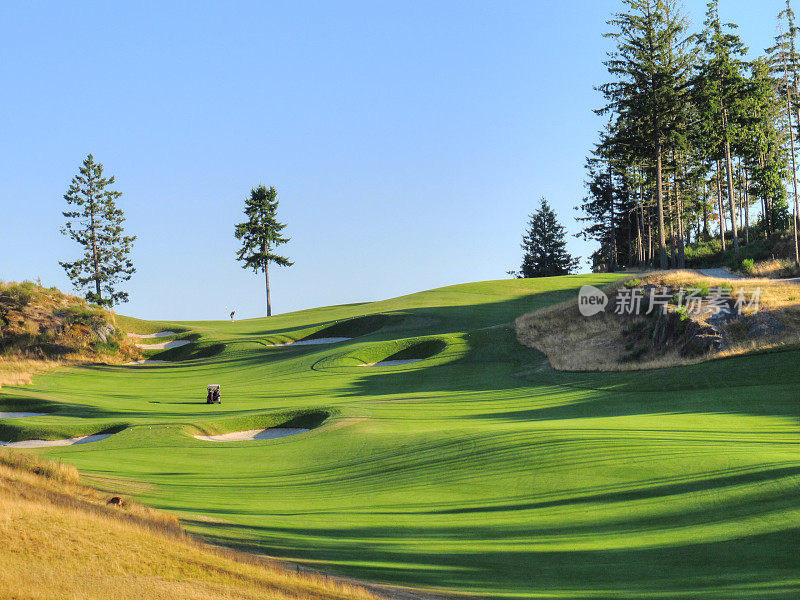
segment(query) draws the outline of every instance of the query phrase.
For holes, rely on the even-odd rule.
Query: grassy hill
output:
[[[151,356],[177,362],[131,367],[103,366],[65,368],[35,377],[33,385],[2,389],[0,410],[40,410],[48,415],[1,422],[0,438],[61,437],[125,427],[122,431],[98,443],[34,451],[78,466],[88,482],[175,514],[188,529],[212,541],[363,579],[489,598],[795,598],[800,588],[800,532],[799,351],[788,351],[733,358],[666,370],[603,374],[552,371],[543,356],[517,343],[512,322],[521,314],[572,298],[582,284],[610,284],[616,275],[591,275],[530,280],[510,280],[453,286],[379,302],[330,307],[240,322],[147,322],[121,318],[122,327],[141,334],[171,329],[192,343]],[[328,416],[310,431],[289,437],[243,442],[210,442],[192,438],[193,433],[234,431],[278,424],[313,413]],[[351,340],[325,345],[277,345],[291,340],[354,336]],[[388,368],[360,366],[399,355],[420,360]],[[205,405],[205,385],[222,384],[223,403]]]
[[[114,313],[89,304],[85,300],[30,281],[18,283],[0,281],[0,385],[29,382],[32,375],[58,366],[64,362],[93,362],[122,363],[139,357],[140,353],[117,324]]]
[[[379,600],[375,596],[362,589],[314,575],[296,573],[232,552],[223,552],[195,542],[181,532],[174,517],[130,503],[118,508],[107,504],[108,496],[78,484],[78,474],[72,467],[33,460],[0,451],[0,574],[0,597],[45,600],[71,598],[95,600],[139,598],[171,600],[178,597],[186,600],[269,599],[282,600]]]

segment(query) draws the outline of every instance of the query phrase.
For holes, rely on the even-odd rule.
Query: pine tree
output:
[[[60,232],[80,244],[84,249],[84,257],[73,262],[59,262],[77,290],[85,292],[86,300],[101,306],[109,306],[128,301],[128,294],[117,289],[118,283],[130,280],[135,270],[129,257],[135,237],[123,235],[124,212],[116,206],[116,201],[122,194],[109,188],[115,181],[114,177],[107,178],[103,177],[103,165],[95,162],[90,153],[83,163],[64,197],[67,204],[76,208],[62,213],[67,220]]]
[[[617,46],[604,63],[610,73],[616,80],[598,87],[606,97],[607,105],[596,113],[617,115],[616,129],[620,139],[628,146],[627,153],[650,166],[654,171],[660,264],[662,268],[667,268],[666,240],[664,216],[663,171],[665,149],[675,145],[686,117],[687,91],[686,83],[693,64],[693,55],[686,32],[688,25],[680,11],[678,0],[622,0],[630,12],[618,14],[608,23],[616,29],[605,35],[615,40]]]
[[[280,266],[288,267],[294,264],[288,258],[274,253],[274,248],[287,242],[291,239],[284,237],[280,234],[286,226],[277,220],[277,211],[278,207],[277,192],[273,186],[268,189],[261,184],[259,187],[252,189],[250,197],[246,199],[244,212],[248,220],[235,226],[235,234],[236,238],[243,241],[242,248],[237,251],[237,259],[243,262],[243,268],[251,269],[255,272],[263,271],[265,275],[266,299],[266,313],[268,317],[272,315],[269,276],[269,264],[274,263]]]
[[[524,252],[523,260],[518,277],[527,278],[562,275],[570,274],[578,265],[579,259],[571,256],[566,250],[566,229],[558,223],[555,213],[543,197],[539,209],[531,215],[527,231],[523,238],[522,248]]]
[[[796,43],[798,28],[795,24],[795,16],[791,6],[790,0],[786,0],[786,8],[778,14],[778,19],[783,31],[776,39],[776,45],[766,51],[770,54],[770,61],[773,72],[777,75],[779,91],[785,103],[785,124],[789,150],[791,177],[793,189],[793,212],[792,227],[794,242],[795,263],[800,264],[800,244],[798,236],[798,218],[800,218],[800,208],[798,194],[796,140],[800,126],[800,91],[798,87],[800,80],[800,57],[797,52]]]
[[[747,130],[743,147],[747,168],[750,174],[749,181],[751,194],[762,200],[762,218],[765,235],[786,227],[788,223],[788,207],[786,203],[786,190],[783,182],[787,178],[789,169],[784,135],[780,127],[782,103],[778,93],[777,83],[771,76],[768,62],[762,57],[751,62],[751,75],[748,81],[747,108]]]
[[[742,58],[748,51],[739,38],[729,31],[735,29],[737,25],[730,23],[721,23],[718,12],[718,0],[709,0],[704,30],[700,38],[705,54],[705,59],[699,67],[694,87],[694,101],[697,106],[707,150],[710,157],[724,162],[727,189],[731,219],[734,253],[739,252],[738,227],[738,212],[734,195],[732,152],[732,146],[738,145],[743,137],[743,127],[746,85],[743,73],[744,65]]]

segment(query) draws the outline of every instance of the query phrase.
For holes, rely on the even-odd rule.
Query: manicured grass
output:
[[[573,297],[580,285],[609,283],[612,274],[529,280],[511,280],[454,286],[379,302],[304,311],[270,318],[230,322],[148,323],[149,330],[184,328],[198,336],[191,352],[215,349],[209,356],[173,365],[73,368],[36,377],[32,386],[2,389],[0,403],[49,407],[55,413],[13,425],[73,435],[79,427],[127,423],[130,428],[99,443],[40,451],[78,466],[89,481],[133,488],[137,500],[177,513],[189,529],[214,541],[303,562],[334,572],[362,578],[472,594],[482,598],[795,598],[800,588],[800,512],[799,351],[775,352],[659,371],[603,374],[553,372],[540,355],[517,344],[511,325],[520,314]],[[275,440],[214,443],[192,439],[190,432],[248,429],[247,424],[277,422],[291,411],[323,410],[331,416],[310,432]],[[372,313],[391,316],[375,331],[373,321],[354,320],[363,336],[332,345],[268,347],[278,339],[299,339]],[[358,368],[357,360],[382,359],[425,338],[441,340],[441,350],[418,363],[379,369]],[[205,405],[205,385],[222,384],[223,404]]]

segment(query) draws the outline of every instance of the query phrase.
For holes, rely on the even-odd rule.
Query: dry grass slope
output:
[[[87,363],[120,364],[140,357],[141,352],[116,324],[116,316],[113,312],[90,305],[83,299],[28,281],[18,283],[0,281],[0,386],[29,384],[32,376],[66,364],[83,364]]]
[[[265,561],[201,544],[184,535],[174,517],[130,502],[118,509],[107,505],[108,496],[78,484],[78,472],[70,466],[39,461],[26,455],[3,452],[0,459],[0,597],[36,600],[76,599],[85,600],[127,599],[170,600],[177,598],[188,600],[268,599],[281,600],[369,600],[377,597],[363,589],[316,575],[297,574]]]
[[[749,291],[760,288],[760,310],[774,316],[785,328],[779,333],[754,338],[749,336],[741,321],[735,320],[726,323],[723,328],[727,344],[721,351],[701,356],[681,356],[677,349],[647,353],[637,360],[625,360],[630,350],[627,343],[632,331],[646,324],[647,317],[619,317],[613,314],[601,313],[590,318],[583,317],[578,310],[577,298],[523,315],[516,320],[515,325],[518,341],[545,354],[554,369],[576,371],[624,371],[659,368],[693,364],[719,357],[739,355],[754,351],[797,345],[800,340],[800,287],[797,283],[754,279],[731,280],[702,276],[690,271],[654,272],[642,278],[641,285],[652,284],[674,288],[733,287],[735,296],[738,289]],[[603,289],[611,298],[624,283],[620,281]]]

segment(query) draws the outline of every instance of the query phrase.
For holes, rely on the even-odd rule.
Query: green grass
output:
[[[767,353],[668,370],[606,374],[553,372],[540,355],[517,344],[511,324],[519,314],[573,297],[580,285],[609,283],[614,274],[531,280],[510,280],[453,286],[380,302],[324,308],[239,322],[124,323],[132,332],[184,328],[197,336],[189,353],[209,352],[209,356],[173,365],[73,368],[35,377],[34,384],[0,391],[0,406],[35,407],[53,414],[12,422],[19,436],[26,428],[70,435],[126,423],[128,428],[100,443],[38,451],[77,466],[89,481],[135,482],[138,500],[179,514],[188,529],[216,542],[282,557],[353,577],[472,594],[481,598],[796,598],[800,589],[800,512],[799,351]],[[221,432],[280,423],[317,414],[316,429],[295,436],[266,441],[213,443],[193,439],[192,431]],[[269,347],[277,339],[299,339],[347,322],[359,337],[334,345]],[[436,350],[419,363],[366,370],[355,365],[389,357],[422,342]],[[222,384],[223,404],[205,405],[205,385]],[[354,318],[380,314],[379,322]]]

